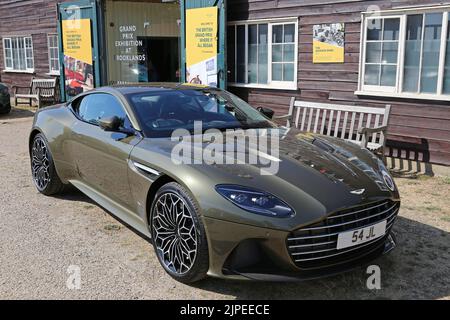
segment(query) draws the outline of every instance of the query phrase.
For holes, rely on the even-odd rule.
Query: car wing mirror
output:
[[[272,109],[263,107],[258,107],[257,110],[262,114],[268,118],[271,119],[273,118],[274,112]]]
[[[122,120],[118,117],[116,116],[112,116],[110,117],[104,117],[99,120],[99,124],[100,128],[106,131],[121,131],[119,130],[122,124]]]

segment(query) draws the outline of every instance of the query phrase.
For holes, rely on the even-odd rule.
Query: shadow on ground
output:
[[[129,230],[133,232],[146,241],[152,244],[152,240],[122,220],[116,217],[115,215],[105,208],[101,206],[77,189],[70,184],[62,194],[55,195],[54,197],[62,200],[79,202],[83,202],[87,204],[85,208],[96,206],[100,207],[102,209],[114,219],[126,226]]]
[[[34,110],[32,109],[24,109],[12,107],[10,113],[6,114],[0,114],[0,123],[4,120],[20,119],[25,118],[33,117],[34,115]]]
[[[191,286],[201,290],[232,296],[236,299],[438,299],[450,296],[450,233],[440,229],[399,216],[394,226],[394,231],[398,240],[397,248],[387,255],[379,258],[372,263],[378,265],[381,270],[381,290],[367,290],[366,282],[369,275],[366,271],[366,266],[360,267],[350,272],[343,274],[318,280],[284,283],[244,281],[234,281],[208,278]],[[96,205],[93,201],[83,194],[75,189],[71,189],[57,198],[72,201],[78,201]],[[140,234],[128,226],[135,233]],[[116,220],[120,221],[111,214]]]
[[[396,249],[387,255],[379,258],[372,263],[381,267],[381,290],[369,290],[366,286],[368,275],[365,266],[344,274],[323,279],[292,283],[240,282],[226,282],[216,279],[206,279],[195,286],[204,290],[235,296],[238,299],[438,299],[450,296],[450,233],[403,217],[398,217],[394,227],[394,231],[397,237],[398,245]]]
[[[94,205],[97,206],[99,205],[80,191],[71,185],[67,185],[65,188],[63,193],[52,196],[54,197],[62,200],[80,202],[84,202],[90,205]]]

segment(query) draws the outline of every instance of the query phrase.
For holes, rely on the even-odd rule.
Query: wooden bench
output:
[[[31,82],[29,87],[19,86],[13,86],[13,90],[15,102],[16,106],[18,103],[18,99],[29,99],[29,105],[31,106],[33,99],[37,100],[38,108],[40,108],[43,102],[52,103],[56,103],[58,100],[57,93],[58,95],[58,83],[57,78],[49,79],[44,79],[32,78]]]
[[[293,97],[290,102],[289,113],[286,115],[273,117],[276,119],[281,119],[286,118],[288,127],[294,126],[302,131],[317,133],[329,136],[337,137],[357,144],[374,152],[384,153],[386,138],[387,128],[390,112],[390,105],[381,108],[357,106],[301,101],[297,100]]]

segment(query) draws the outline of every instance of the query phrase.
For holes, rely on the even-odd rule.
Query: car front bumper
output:
[[[391,231],[377,241],[375,245],[371,246],[351,258],[340,261],[322,268],[301,268],[297,266],[290,255],[286,240],[291,232],[258,227],[230,222],[212,218],[204,217],[204,221],[209,245],[209,255],[210,267],[207,275],[215,277],[242,280],[287,281],[295,281],[321,278],[345,272],[368,263],[381,255],[388,253],[396,247],[395,235]]]

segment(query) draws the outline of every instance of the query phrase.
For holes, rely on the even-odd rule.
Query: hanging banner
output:
[[[62,21],[62,33],[64,60],[65,88],[68,96],[74,96],[82,92],[90,90],[94,88],[93,64],[91,33],[91,19],[71,19]]]
[[[216,87],[218,82],[217,71],[217,44],[218,40],[217,36],[218,26],[218,7],[208,7],[204,8],[186,9],[186,81],[193,84],[201,84]]]
[[[344,63],[344,23],[335,23],[333,24],[322,24],[313,26],[313,63]]]

